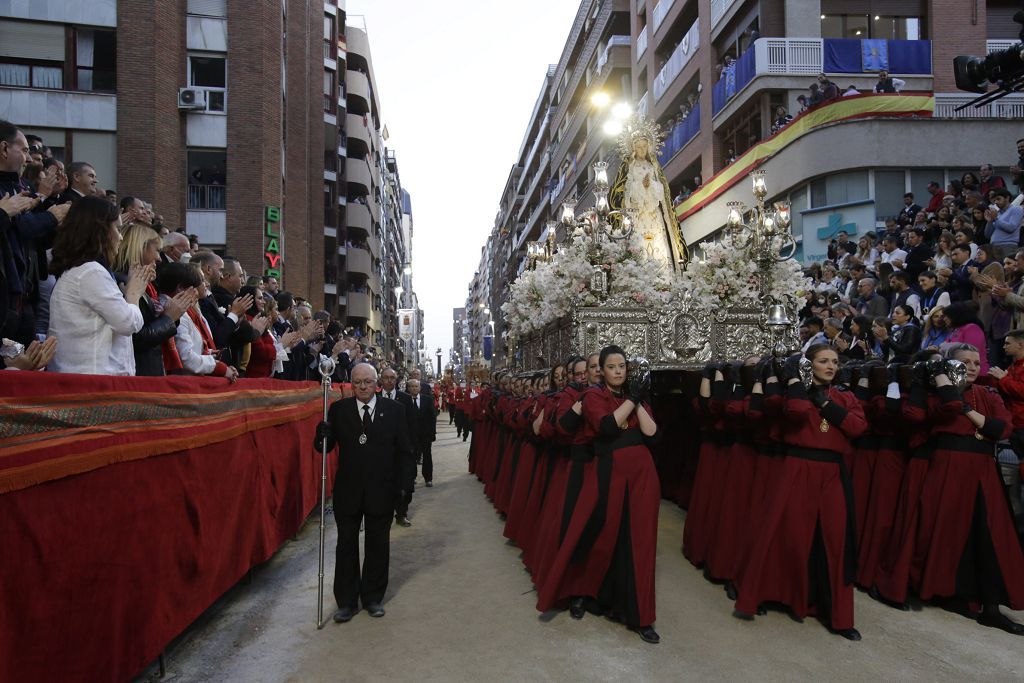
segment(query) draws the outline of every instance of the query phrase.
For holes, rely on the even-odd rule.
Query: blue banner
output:
[[[889,71],[889,58],[887,41],[879,39],[867,39],[861,41],[861,51],[862,71],[867,72],[876,72],[882,70]]]
[[[490,361],[493,355],[493,336],[485,336],[483,339],[483,355],[484,359]]]

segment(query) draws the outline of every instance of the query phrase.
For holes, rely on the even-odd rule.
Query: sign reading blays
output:
[[[265,206],[264,253],[266,261],[264,275],[271,276],[281,279],[283,270],[283,242],[280,232],[280,208],[275,206]]]

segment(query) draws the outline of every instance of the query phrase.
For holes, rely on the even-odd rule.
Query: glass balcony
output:
[[[699,47],[699,18],[691,26],[654,80],[652,88],[655,101],[660,99],[696,53]]]

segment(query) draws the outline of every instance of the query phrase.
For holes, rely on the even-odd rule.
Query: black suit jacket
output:
[[[436,440],[436,426],[437,416],[434,406],[432,397],[421,392],[419,399],[420,404],[419,409],[416,413],[418,422],[417,427],[417,438],[416,445],[421,447]]]
[[[409,394],[396,388],[394,400],[401,404],[405,410],[406,422],[411,445],[417,444],[419,439],[418,430],[418,421],[413,400]],[[378,396],[380,398],[383,394],[383,390]]]
[[[362,420],[355,397],[341,399],[330,407],[328,415],[330,430],[329,447],[339,445],[339,457],[334,489],[334,506],[336,513],[347,514],[361,512],[372,515],[392,514],[401,491],[405,491],[406,472],[414,466],[404,406],[397,402],[377,396],[373,422],[367,433],[367,443],[359,444],[359,436],[363,433]]]

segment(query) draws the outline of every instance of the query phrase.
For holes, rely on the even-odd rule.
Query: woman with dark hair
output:
[[[975,385],[981,369],[981,350],[965,343],[949,346],[945,356],[965,365],[967,386],[960,391],[950,380],[948,364],[935,364],[933,374],[937,397],[928,407],[934,449],[921,494],[920,515],[915,554],[914,587],[922,599],[948,598],[952,609],[981,623],[1017,635],[1024,635],[1024,626],[1004,616],[998,608],[1001,604],[1015,610],[1024,609],[1024,557],[999,473],[992,460],[996,443],[1012,432],[1012,418],[996,389]],[[981,603],[980,614],[971,605]]]
[[[971,171],[966,171],[961,178],[961,185],[963,192],[976,191],[980,188],[980,182],[976,174]]]
[[[207,375],[226,378],[232,383],[238,378],[237,370],[219,360],[212,334],[196,303],[190,307],[180,319],[175,335],[175,346],[182,365],[182,374]],[[209,288],[199,264],[189,264],[177,262],[163,264],[154,284],[162,302],[165,306],[171,297],[194,288],[200,299],[207,297]]]
[[[655,563],[660,495],[659,479],[647,443],[659,433],[646,402],[650,391],[650,376],[642,373],[628,382],[626,351],[614,345],[601,349],[600,362],[604,384],[586,391],[582,404],[583,431],[592,441],[597,460],[584,483],[549,574],[538,588],[538,609],[543,612],[570,598],[577,613],[586,599],[592,612],[610,613],[638,633],[645,642],[657,643],[660,639],[653,627],[655,619]]]
[[[48,335],[60,339],[55,357],[49,365],[51,371],[73,373],[107,375],[135,375],[135,363],[131,335],[142,329],[144,322],[139,303],[154,272],[153,266],[138,265],[131,269],[124,294],[120,290],[110,269],[121,241],[119,213],[111,203],[99,197],[85,197],[74,203],[57,230],[50,270],[57,278],[50,300],[50,323]]]
[[[977,317],[977,309],[973,302],[956,302],[945,308],[944,313],[950,332],[945,344],[968,344],[977,348],[980,358],[980,374],[984,375],[988,373],[989,365],[986,352],[986,340],[983,328]]]
[[[977,305],[978,313],[978,318],[986,332],[990,331],[993,312],[993,306],[991,294],[992,290],[1005,282],[1005,276],[1001,261],[1001,251],[996,245],[986,244],[978,246],[974,260],[976,265],[967,267],[972,285],[971,296],[972,301]]]
[[[811,364],[812,381],[809,389],[801,382],[801,356],[795,355],[787,359],[782,372],[787,386],[783,413],[786,456],[778,468],[748,560],[738,582],[739,597],[735,608],[741,615],[755,615],[766,601],[786,604],[798,618],[813,614],[833,632],[852,641],[862,638],[854,626],[853,584],[856,568],[855,510],[850,479],[844,460],[852,448],[852,441],[865,432],[867,425],[860,402],[850,393],[831,386],[839,370],[838,354],[826,344],[811,346],[803,357]]]
[[[872,319],[865,315],[858,315],[852,318],[850,329],[851,339],[848,343],[842,336],[837,337],[836,345],[847,360],[864,360],[874,353],[875,341],[872,331]]]
[[[244,286],[239,291],[239,297],[253,296],[253,304],[245,314],[251,325],[255,336],[254,340],[243,345],[235,351],[234,357],[239,359],[238,366],[240,371],[248,378],[267,378],[271,376],[276,358],[276,347],[272,336],[269,332],[270,319],[264,315],[265,298],[252,286]]]
[[[905,304],[901,304],[894,307],[893,314],[891,318],[891,331],[881,341],[883,356],[891,362],[906,363],[912,355],[920,349],[922,333],[911,307]]]
[[[921,273],[918,277],[918,282],[921,292],[920,300],[921,302],[921,313],[924,318],[927,318],[929,311],[936,307],[944,307],[950,304],[950,298],[948,293],[945,288],[938,285],[938,280],[937,275],[932,269]]]
[[[883,359],[881,360],[888,362],[889,354],[884,344],[888,339],[892,332],[892,322],[889,318],[881,317],[877,317],[872,320],[871,332],[875,340],[875,345],[872,350],[871,356]]]

